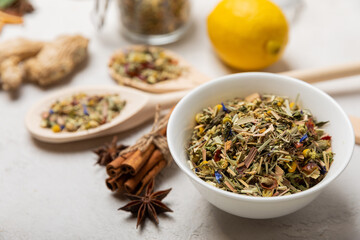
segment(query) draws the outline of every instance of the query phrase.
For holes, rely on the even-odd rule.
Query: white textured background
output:
[[[21,36],[37,39],[49,40],[62,33],[81,33],[90,38],[90,57],[85,66],[65,82],[46,90],[29,84],[22,87],[17,97],[10,97],[7,92],[0,91],[0,239],[186,239],[360,239],[360,193],[358,183],[360,179],[360,147],[356,146],[352,160],[341,176],[315,201],[300,211],[284,217],[270,220],[253,220],[236,217],[221,211],[206,202],[175,165],[162,172],[157,182],[157,190],[172,187],[172,192],[164,200],[175,212],[160,216],[160,227],[156,226],[148,220],[142,229],[135,230],[136,219],[126,212],[118,212],[117,209],[128,201],[110,193],[103,184],[106,177],[104,168],[95,166],[95,155],[90,151],[105,142],[110,142],[111,136],[89,141],[57,145],[42,143],[31,138],[24,127],[24,117],[28,108],[46,94],[68,86],[104,84],[114,84],[113,80],[107,75],[106,64],[113,50],[130,44],[120,36],[115,2],[112,2],[106,25],[101,33],[96,33],[90,22],[89,16],[93,2],[89,0],[32,0],[36,9],[33,14],[27,15],[24,26],[6,26],[0,36],[0,40]],[[301,6],[301,12],[292,23],[289,45],[282,60],[267,70],[277,72],[294,69],[326,66],[356,61],[360,61],[360,0],[305,0]],[[182,41],[166,46],[180,54],[197,68],[213,78],[232,72],[215,57],[207,37],[205,19],[218,0],[195,0],[193,6],[193,26]],[[349,114],[360,116],[360,76],[316,85],[330,93]],[[148,124],[120,135],[121,142],[132,143],[150,128]]]

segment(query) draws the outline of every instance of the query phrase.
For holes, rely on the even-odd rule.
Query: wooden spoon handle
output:
[[[300,79],[309,83],[313,83],[323,81],[330,80],[338,78],[346,77],[355,75],[360,74],[360,62],[355,62],[357,63],[352,63],[341,65],[316,69],[300,70],[296,70],[279,73],[281,74]]]
[[[163,94],[146,94],[149,96],[149,100],[141,111],[139,111],[128,119],[120,124],[114,129],[111,129],[111,132],[120,132],[128,130],[137,126],[152,118],[155,114],[155,108],[158,103],[161,107],[163,109],[169,108],[175,105],[181,98],[185,96],[188,91],[180,91],[178,92],[174,92]]]
[[[149,94],[150,96],[148,107],[154,108],[153,107],[158,104],[159,104],[164,108],[169,108],[175,105],[180,99],[186,95],[189,91],[177,91],[179,92],[175,92],[160,94]]]
[[[355,140],[356,144],[360,144],[360,118],[352,116],[349,116],[351,122],[354,130],[355,136]]]

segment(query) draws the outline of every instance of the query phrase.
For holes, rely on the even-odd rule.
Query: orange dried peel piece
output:
[[[21,17],[16,16],[0,11],[0,23],[1,21],[3,25],[4,24],[19,24],[23,23],[23,18]],[[1,23],[0,24],[1,26]]]

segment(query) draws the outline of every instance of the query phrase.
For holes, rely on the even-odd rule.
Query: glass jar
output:
[[[280,7],[284,13],[289,23],[292,24],[295,22],[301,13],[302,7],[303,9],[304,1],[302,0],[271,0]]]
[[[122,26],[122,31],[125,36],[126,37],[133,41],[146,44],[157,45],[166,44],[178,40],[187,29],[190,21],[190,4],[189,0],[118,0],[118,4],[120,9],[120,15]]]

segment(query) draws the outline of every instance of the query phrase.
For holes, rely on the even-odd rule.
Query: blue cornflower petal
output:
[[[221,103],[223,111],[227,112],[228,114],[229,111],[225,106],[223,102]]]
[[[231,139],[231,137],[233,134],[233,133],[231,129],[230,130],[227,136],[226,135],[226,139],[227,141],[230,137]]]
[[[302,136],[299,142],[301,143],[302,142],[306,139],[308,138],[307,132],[306,134]]]
[[[88,110],[87,112],[87,108],[85,104],[82,104],[83,108],[83,111],[85,115],[89,115]]]
[[[195,172],[199,172],[198,168],[195,168]]]
[[[321,166],[320,167],[320,173],[322,174],[326,174],[327,171],[326,171],[325,167]]]
[[[54,112],[51,108],[49,111],[49,114],[53,114]]]
[[[60,127],[62,131],[65,127],[65,125],[62,125]]]
[[[218,183],[221,183],[221,181],[223,177],[224,176],[220,175],[222,174],[217,171],[215,171],[215,177]]]

